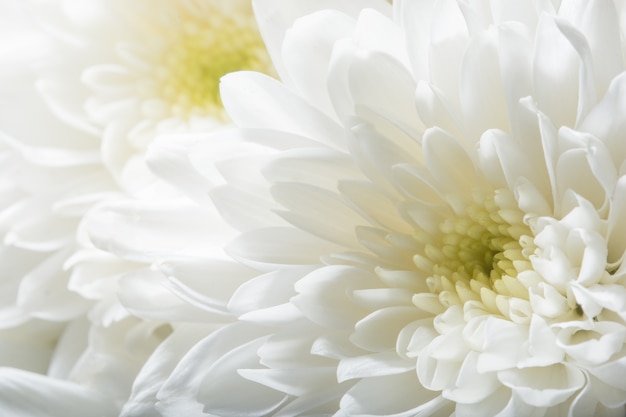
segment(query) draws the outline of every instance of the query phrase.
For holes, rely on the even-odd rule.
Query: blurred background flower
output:
[[[0,78],[0,232],[1,236],[0,365],[9,367],[0,371],[0,401],[3,411],[12,415],[117,415],[128,399],[136,374],[157,345],[175,330],[175,322],[199,313],[166,289],[167,278],[151,265],[161,250],[170,256],[188,254],[187,248],[210,251],[230,230],[216,223],[210,207],[201,207],[154,176],[145,162],[146,152],[158,133],[209,131],[229,123],[218,97],[219,78],[225,73],[242,68],[272,72],[248,1],[46,1],[17,2],[1,1]],[[126,247],[140,247],[143,254],[120,258],[113,252],[96,249],[87,235],[83,219],[93,217],[102,203],[121,206],[140,198],[144,207],[151,207],[153,215],[135,219],[133,223],[158,228],[167,239],[146,247],[151,237],[125,234]],[[170,145],[166,157],[175,160],[188,144],[181,142]],[[110,206],[100,211],[103,228],[116,213]],[[207,186],[199,175],[192,173],[186,178],[191,187],[196,180]],[[210,330],[201,323],[202,335]]]
[[[76,121],[86,122],[100,128],[101,156],[104,164],[122,189],[144,195],[151,190],[151,173],[146,168],[143,156],[157,133],[196,130],[207,131],[220,126],[226,119],[219,96],[219,80],[222,75],[240,69],[271,72],[269,59],[257,30],[249,0],[121,1],[81,0],[32,0],[30,12],[54,39],[54,54],[41,65],[40,89],[48,102],[61,113]]]

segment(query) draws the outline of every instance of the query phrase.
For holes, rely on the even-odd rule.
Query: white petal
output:
[[[261,415],[275,409],[283,396],[256,383],[248,382],[237,374],[237,368],[250,366],[257,361],[256,350],[262,341],[261,337],[266,333],[264,329],[242,323],[237,323],[222,328],[216,331],[195,345],[182,359],[170,375],[157,394],[157,409],[165,416],[203,416],[203,409],[213,414],[235,417]],[[243,395],[247,401],[240,401]]]
[[[583,229],[580,233],[584,246],[583,255],[578,257],[581,261],[580,269],[577,280],[580,283],[588,287],[598,283],[606,272],[607,266],[606,261],[608,252],[606,247],[606,243],[604,239],[600,234],[593,232],[588,232]]]
[[[205,325],[184,325],[177,328],[154,352],[144,365],[134,381],[132,391],[120,414],[120,417],[141,417],[149,415],[156,415],[156,396],[159,390],[181,359],[193,345],[199,341],[205,333],[212,330]]]
[[[402,358],[394,351],[388,351],[368,355],[346,358],[340,361],[336,369],[337,379],[340,383],[352,379],[369,378],[373,377],[403,373],[410,371],[415,368],[415,364],[414,360]]]
[[[313,107],[277,81],[269,77],[258,73],[246,72],[230,73],[221,79],[221,97],[230,117],[241,128],[252,128],[276,129],[304,136],[334,148],[343,148],[344,136],[342,128],[318,110]]]
[[[92,149],[79,150],[57,147],[31,146],[0,132],[0,139],[12,149],[16,150],[25,160],[38,166],[59,167],[67,167],[93,165],[99,163],[99,157],[98,152]]]
[[[626,370],[626,357],[623,356],[613,361],[605,363],[597,367],[590,369],[590,372],[602,382],[612,387],[626,391],[626,380],[622,376]]]
[[[332,106],[328,93],[326,78],[334,44],[338,39],[351,36],[356,22],[347,15],[334,10],[324,10],[326,11],[310,14],[296,20],[291,28],[286,32],[282,50],[283,63],[291,80],[298,91],[306,97],[312,103],[329,115],[332,115]],[[328,29],[323,31],[316,30],[320,27],[324,27]]]
[[[57,252],[38,264],[30,271],[22,277],[16,302],[19,307],[30,312],[34,316],[53,321],[66,320],[76,317],[85,312],[90,303],[79,295],[68,290],[68,273],[63,270],[62,266],[69,254],[71,247],[65,250]]]
[[[445,389],[454,387],[454,383],[459,374],[461,362],[455,361],[438,360],[429,356],[423,350],[418,357],[417,366],[417,373],[420,383],[429,390],[437,391],[441,391]]]
[[[560,194],[561,199],[563,199],[567,190],[572,190],[584,198],[588,199],[595,207],[600,208],[605,204],[607,197],[603,191],[601,184],[599,184],[588,163],[587,151],[581,149],[565,151],[559,156],[556,168],[556,177],[558,190]]]
[[[177,320],[198,320],[198,316],[204,319],[204,315],[192,306],[178,298],[166,287],[167,281],[165,277],[159,272],[147,270],[141,270],[137,271],[127,272],[123,278],[118,281],[120,301],[129,312],[146,320],[155,320],[168,321],[174,318]]]
[[[317,367],[293,369],[286,368],[262,369],[239,369],[238,372],[244,378],[293,396],[298,397],[316,390],[322,389],[329,385],[336,382],[335,368],[331,366],[327,367]]]
[[[595,412],[598,404],[598,400],[594,394],[593,389],[594,385],[592,381],[588,379],[589,380],[573,400],[570,409],[570,416],[575,417],[579,417],[597,415]],[[586,373],[584,374],[588,378],[593,378]]]
[[[564,125],[574,126],[576,119],[579,58],[571,45],[558,29],[553,18],[543,14],[540,20],[535,40],[534,71],[533,77],[535,97],[539,109],[548,116],[557,127]]]
[[[504,409],[505,409],[511,398],[510,390],[502,386],[501,388],[485,399],[476,403],[460,403],[456,405],[455,412],[455,417],[473,417],[479,415],[487,415],[499,417],[504,417],[507,415],[499,413]]]
[[[626,252],[626,176],[622,176],[617,182],[611,204],[608,221],[608,236],[607,240],[608,254],[608,262],[615,262],[620,260]]]
[[[296,294],[294,288],[287,283],[294,283],[312,269],[308,268],[293,268],[295,269],[280,270],[261,275],[248,281],[240,286],[235,292],[228,305],[229,310],[239,317],[241,321],[274,325],[292,322],[301,317],[302,313],[288,300]],[[281,282],[280,286],[275,284]]]
[[[198,399],[205,404],[203,411],[224,417],[233,416],[231,417],[266,415],[274,412],[287,401],[287,396],[263,384],[263,378],[259,378],[259,383],[254,382],[252,378],[248,379],[244,370],[250,367],[259,367],[256,352],[263,342],[262,339],[238,345],[218,359],[210,368],[210,377],[205,379],[201,385]],[[240,400],[245,397],[245,401]]]
[[[270,368],[296,369],[301,367],[312,368],[318,366],[324,368],[333,367],[332,377],[336,383],[336,368],[337,362],[335,358],[329,358],[321,354],[318,348],[318,341],[324,337],[319,334],[328,334],[336,337],[336,343],[345,345],[346,336],[345,332],[335,332],[331,330],[324,329],[313,323],[301,321],[294,326],[284,326],[275,333],[271,335],[259,349],[257,353],[262,364]],[[349,346],[345,346],[347,350],[351,350]]]
[[[127,201],[121,200],[101,206],[90,212],[86,220],[90,236],[96,245],[125,259],[149,262],[163,254],[210,253],[231,238],[233,232],[220,221],[216,220],[216,215],[205,208],[198,207],[183,200],[162,202],[157,205],[150,201]]]
[[[88,337],[90,324],[87,318],[83,317],[68,324],[59,338],[52,357],[51,356],[47,371],[47,376],[60,379],[67,379],[71,378],[72,372],[76,365],[80,360],[80,358],[88,348]]]
[[[305,184],[284,182],[276,184],[272,187],[272,193],[276,201],[286,207],[289,211],[279,212],[282,217],[295,226],[321,238],[354,249],[360,248],[354,232],[355,227],[366,221],[360,216],[337,194]]]
[[[343,179],[364,178],[362,174],[348,155],[328,149],[316,149],[309,147],[303,149],[294,149],[283,152],[263,168],[263,175],[270,181],[275,183],[283,181],[287,178],[296,181],[320,187],[332,191],[336,191],[338,181]]]
[[[537,315],[533,315],[529,329],[528,346],[529,358],[520,362],[520,366],[524,367],[531,366],[546,366],[562,362],[565,354],[562,348],[558,347],[556,335],[545,320]]]
[[[461,133],[460,129],[461,117],[457,110],[450,101],[441,91],[421,80],[417,85],[415,93],[416,109],[425,127],[438,127],[446,131],[455,136],[460,137]]]
[[[544,200],[552,203],[553,197],[552,188],[544,175],[545,171],[545,166],[541,160],[537,160],[528,155],[521,143],[516,140],[510,135],[502,131],[494,130],[489,130],[482,135],[480,142],[481,153],[489,157],[484,159],[485,163],[497,161],[501,168],[497,172],[502,172],[509,188],[514,190],[517,186],[525,181],[530,182],[541,194]],[[487,173],[491,172],[493,168],[490,168]]]
[[[543,2],[531,4],[526,2],[518,2],[514,0],[505,0],[503,1],[494,1],[490,2],[491,10],[495,24],[514,21],[520,22],[531,30],[535,30],[540,13],[544,12],[553,13],[555,12],[553,4]]]
[[[621,285],[610,284],[604,285],[596,285],[588,287],[584,287],[576,284],[577,285],[572,285],[572,289],[577,299],[581,304],[585,301],[589,303],[618,313],[623,316],[626,311],[626,289]],[[587,311],[584,307],[583,305],[583,310]]]
[[[165,285],[172,293],[188,303],[211,314],[215,314],[217,318],[224,318],[231,315],[227,312],[227,304],[232,295],[241,285],[257,273],[231,260],[213,259],[205,257],[190,257],[172,258],[159,264],[159,268],[167,277],[170,283]]]
[[[88,134],[95,139],[100,136],[100,131],[90,122],[82,110],[78,107],[78,103],[82,104],[82,97],[76,97],[76,92],[68,91],[64,88],[62,95],[58,90],[62,89],[57,83],[50,79],[42,78],[36,84],[36,88],[53,114],[59,119],[68,125]]]
[[[604,142],[609,150],[614,166],[619,167],[626,156],[626,149],[623,145],[621,133],[624,131],[626,124],[625,110],[626,106],[626,101],[624,91],[626,87],[626,73],[621,73],[612,80],[606,93],[602,99],[589,113],[580,126],[580,130],[590,133]]]
[[[335,412],[338,407],[338,399],[345,393],[345,385],[333,384],[327,384],[322,388],[315,391],[304,394],[296,398],[288,404],[275,413],[273,417],[291,417],[295,415],[317,415],[321,412],[327,414]]]
[[[439,408],[445,406],[445,402],[434,392],[423,388],[419,383],[413,371],[398,375],[364,378],[351,387],[341,400],[341,407],[340,416],[358,416],[362,415],[375,416],[404,417],[419,415],[421,410],[426,415],[435,415]],[[444,411],[442,415],[448,415]]]
[[[598,407],[601,411],[601,405],[611,409],[618,415],[620,411],[623,411],[626,397],[626,390],[605,383],[590,375],[589,376],[589,381],[588,385],[592,387],[594,397],[593,399],[599,401]],[[607,415],[609,415],[608,410],[607,411]]]
[[[550,204],[536,187],[536,186],[526,179],[521,176],[515,188],[515,196],[519,206],[523,212],[535,215],[549,215],[551,212],[551,208]]]
[[[526,403],[538,407],[550,407],[561,403],[567,400],[585,384],[585,376],[579,369],[568,365],[555,364],[551,366],[543,368],[537,368],[515,369],[499,372],[498,376],[501,382],[506,386],[512,389],[514,393],[518,394],[521,400]]]
[[[415,156],[407,153],[404,149],[392,142],[392,140],[386,137],[373,126],[367,123],[360,123],[351,128],[349,138],[352,155],[355,159],[357,164],[363,173],[383,191],[394,197],[397,192],[393,183],[393,166],[400,164],[413,164],[417,162]]]
[[[79,417],[117,416],[117,411],[111,399],[94,390],[89,389],[77,384],[11,368],[0,368],[0,406],[5,413],[16,416],[31,416],[52,417],[56,416]]]
[[[456,138],[437,128],[431,128],[426,131],[423,140],[423,151],[426,164],[430,172],[437,181],[440,189],[445,190],[446,193],[458,195],[462,195],[466,193],[470,190],[470,184],[476,184],[476,172],[475,167],[467,152]]]
[[[471,352],[464,360],[454,387],[446,389],[441,394],[446,398],[457,403],[467,404],[482,401],[493,394],[501,385],[496,377],[495,373],[481,373],[477,364],[478,353]]]
[[[205,203],[208,201],[207,192],[211,184],[195,170],[190,162],[187,154],[193,145],[194,142],[188,138],[183,137],[178,136],[161,136],[150,146],[145,157],[146,162],[150,169],[162,178],[174,185],[191,197],[200,203]]]
[[[499,67],[496,41],[494,32],[487,32],[483,35],[473,38],[468,45],[463,58],[461,71],[460,94],[461,107],[467,123],[467,139],[472,143],[477,142],[483,132],[489,129],[497,129],[508,130],[509,123],[506,100],[505,99]]]
[[[416,84],[409,72],[402,64],[386,53],[358,53],[351,64],[347,75],[349,88],[355,108],[358,114],[360,106],[366,108],[388,119],[410,133],[420,133],[422,128],[415,104],[415,96]]]
[[[382,0],[349,0],[338,3],[333,0],[319,0],[314,2],[298,0],[294,1],[276,0],[253,0],[253,6],[260,30],[273,62],[282,79],[289,83],[289,72],[285,69],[282,61],[281,50],[287,28],[291,27],[296,19],[319,10],[328,9],[334,9],[356,18],[361,10],[366,7],[373,8],[382,12],[391,13],[389,4]]]
[[[26,218],[20,223],[16,224],[6,236],[5,243],[26,249],[37,251],[43,251],[47,252],[61,249],[72,242],[72,234],[76,226],[76,221],[73,219],[67,219],[59,218],[53,215],[45,215],[39,218]]]
[[[258,174],[260,168],[266,163],[266,157],[273,154],[276,149],[304,146],[309,147],[315,147],[315,142],[297,135],[268,129],[251,129],[221,129],[207,135],[197,134],[181,136],[184,143],[188,141],[193,143],[183,145],[185,152],[184,156],[198,173],[205,177],[210,184],[218,185],[235,179],[238,185],[249,184],[264,184],[263,178],[257,175],[253,177],[249,175],[250,171]],[[238,163],[238,170],[233,170],[231,166],[243,160],[249,163]],[[172,140],[179,136],[171,136]]]
[[[619,41],[620,37],[619,33],[620,29],[619,14],[613,2],[592,2],[587,5],[584,17],[583,30],[590,45],[593,62],[593,67],[597,89],[600,96],[606,91],[611,80],[625,69],[621,51],[621,46]]]
[[[570,308],[566,298],[552,286],[545,283],[539,283],[537,287],[531,287],[529,290],[529,297],[533,312],[547,318],[554,318],[559,317],[568,312]]]
[[[402,32],[400,28],[391,18],[390,13],[390,9],[384,10],[369,8],[363,8],[358,17],[355,38],[356,43],[360,46],[375,53],[383,53],[388,54],[403,64],[404,68],[409,68],[409,64]]]
[[[57,367],[60,354],[54,349],[64,349],[61,345],[63,340],[63,325],[41,320],[30,320],[22,324],[7,321],[4,325],[8,327],[0,330],[2,341],[0,345],[0,368],[9,367],[40,374],[48,372],[50,377],[63,379],[68,374],[60,375],[56,371],[64,366]],[[84,333],[80,333],[80,337],[70,341],[80,350],[84,347],[80,339],[84,339]],[[74,364],[76,358],[72,359]]]
[[[354,234],[354,230],[356,226],[367,224],[374,224],[382,227],[388,230],[394,230],[399,231],[406,230],[408,226],[400,217],[398,211],[397,202],[368,182],[362,181],[342,181],[338,187],[341,193],[347,197],[354,205],[355,207],[369,222],[362,220],[358,223],[353,222],[353,227],[345,226],[350,233]],[[364,219],[359,216],[358,219]]]
[[[324,241],[307,233],[294,228],[286,227],[276,227],[272,228],[259,229],[245,233],[228,244],[226,248],[227,253],[239,260],[261,267],[265,265],[266,269],[272,265],[271,270],[276,266],[311,265],[319,264],[322,255],[339,250],[340,247]]]
[[[132,78],[133,74],[128,69],[118,65],[97,65],[87,68],[81,75],[81,81],[99,95],[105,97],[129,95],[133,80]]]
[[[426,80],[429,78],[428,55],[428,47],[430,39],[430,33],[435,2],[409,1],[401,1],[396,2],[394,12],[402,19],[400,23],[402,24],[407,45],[407,49],[413,69],[414,77],[418,80]]]
[[[578,107],[576,121],[576,126],[580,123],[588,113],[592,106],[596,104],[597,98],[596,86],[594,81],[594,77],[591,51],[587,40],[581,32],[564,20],[556,18],[555,22],[558,28],[567,39],[578,54],[581,61],[580,63]]]
[[[413,200],[433,204],[442,203],[442,199],[436,188],[428,178],[427,173],[421,167],[405,164],[399,164],[394,167],[395,182],[399,188]]]
[[[312,270],[312,268],[305,267],[282,270],[279,270],[260,275],[245,282],[235,291],[229,302],[228,307],[233,314],[239,316],[287,303],[296,293],[294,286],[296,282]]]
[[[320,356],[321,357],[339,361],[345,359],[366,354],[366,352],[350,343],[346,343],[347,335],[342,332],[341,333],[333,332],[316,338],[311,347],[311,354]]]
[[[412,296],[415,294],[409,290],[393,287],[395,288],[375,288],[371,289],[355,290],[353,294],[354,299],[360,304],[373,310],[396,306],[411,305],[412,307]],[[410,277],[415,279],[416,277],[407,271],[407,279]],[[377,270],[377,276],[381,277],[381,271]],[[403,271],[394,271],[400,275]],[[389,278],[391,274],[386,277]]]
[[[381,352],[395,348],[400,331],[409,323],[421,317],[416,312],[414,307],[404,307],[398,306],[385,308],[376,311],[361,320],[356,324],[354,333],[350,337],[351,342],[364,349],[374,352]]]
[[[572,147],[572,149],[584,149],[588,166],[596,180],[589,178],[588,182],[592,183],[596,181],[599,183],[607,196],[612,194],[618,178],[617,167],[610,163],[612,157],[604,142],[591,135],[568,128],[562,127],[559,131],[559,140],[565,149]],[[585,196],[594,195],[590,192],[580,192]],[[586,188],[584,183],[582,189]],[[586,198],[594,200],[588,197]]]
[[[124,273],[137,267],[134,263],[122,261],[113,255],[105,252],[90,248],[77,251],[68,259],[64,263],[63,268],[71,271],[68,288],[80,294],[86,298],[97,299],[106,295],[114,293],[117,289],[117,278],[121,277]]]
[[[592,366],[602,364],[606,362],[615,354],[622,350],[626,336],[626,327],[620,324],[612,322],[599,322],[594,324],[592,330],[585,330],[573,328],[562,329],[559,334],[557,344],[572,358],[580,364],[587,364]]]
[[[481,372],[488,372],[501,370],[516,367],[520,358],[519,351],[523,343],[527,340],[528,334],[525,326],[512,323],[506,320],[490,317],[485,324],[484,344],[477,363]]]
[[[283,226],[287,223],[272,211],[276,208],[276,204],[267,198],[259,195],[252,194],[243,189],[234,186],[226,185],[212,188],[209,193],[212,201],[225,222],[240,231],[246,231],[261,227]]]
[[[461,64],[468,41],[468,30],[466,22],[457,1],[444,0],[435,2],[432,16],[428,18],[428,11],[424,17],[418,18],[417,22],[421,22],[425,18],[429,19],[429,23],[423,23],[429,32],[428,46],[416,54],[427,54],[426,62],[429,68],[429,78],[425,80],[430,82],[450,99],[455,101],[455,105],[460,106],[457,100],[461,75]],[[409,49],[414,41],[408,39]],[[413,22],[407,22],[407,26],[413,26]],[[413,9],[413,14],[419,10],[417,7]],[[419,43],[423,39],[417,39]]]
[[[356,322],[367,314],[367,310],[352,300],[351,292],[358,289],[371,288],[379,282],[373,273],[345,266],[328,266],[313,271],[295,285],[299,294],[292,301],[311,321],[330,328],[348,329],[352,328]]]

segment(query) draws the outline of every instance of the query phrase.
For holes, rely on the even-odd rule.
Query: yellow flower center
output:
[[[523,221],[523,214],[517,209],[502,208],[502,204],[497,204],[495,198],[491,197],[475,203],[466,208],[463,216],[445,219],[439,226],[439,233],[432,235],[425,233],[418,234],[417,238],[424,243],[423,253],[416,255],[414,261],[417,268],[427,276],[426,282],[432,294],[437,296],[442,306],[447,307],[457,304],[465,305],[467,303],[487,313],[501,315],[516,321],[525,321],[530,310],[528,303],[528,290],[516,278],[520,272],[531,269],[529,257],[534,250],[532,234],[529,228]],[[414,300],[418,308],[422,296],[418,294]]]
[[[172,35],[172,40],[165,52],[162,65],[157,74],[157,79],[161,97],[172,106],[174,116],[183,117],[196,114],[207,115],[222,119],[226,117],[222,107],[219,91],[220,78],[227,73],[239,70],[249,70],[270,73],[271,64],[263,43],[252,16],[228,16],[216,10],[211,16],[199,18],[191,15],[186,16],[182,30]]]

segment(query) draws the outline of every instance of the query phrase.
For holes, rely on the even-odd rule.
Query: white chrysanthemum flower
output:
[[[220,227],[214,227],[213,214],[176,193],[176,198],[160,183],[155,185],[162,194],[138,203],[151,213],[133,221],[133,226],[149,224],[148,235],[125,235],[124,260],[95,248],[86,235],[85,218],[96,218],[103,228],[116,216],[116,209],[128,204],[129,197],[150,194],[143,186],[154,184],[142,158],[158,132],[216,128],[227,122],[216,92],[221,74],[239,68],[266,70],[259,62],[266,60],[249,5],[244,1],[32,1],[30,10],[45,31],[31,21],[18,2],[0,2],[0,175],[0,264],[2,271],[0,306],[0,365],[8,368],[0,371],[0,409],[12,415],[116,415],[128,398],[135,376],[155,347],[172,332],[185,332],[174,323],[199,313],[167,290],[164,275],[147,267],[163,253],[189,256],[187,246],[211,252],[212,240],[220,240]],[[184,142],[170,146],[169,161],[183,157]],[[168,235],[167,245],[150,238],[155,229]],[[194,239],[184,227],[190,224],[202,239]],[[178,171],[189,181],[194,175]],[[130,257],[127,248],[137,249]]]
[[[76,218],[88,201],[95,201],[95,197],[106,192],[112,185],[104,170],[93,169],[98,163],[97,152],[78,148],[75,139],[80,135],[51,116],[33,88],[35,77],[30,66],[46,52],[45,42],[26,27],[5,32],[1,61],[2,66],[0,134],[0,237],[0,261],[2,265],[2,298],[0,302],[0,328],[14,327],[34,318],[56,322],[66,321],[84,313],[89,304],[78,295],[67,290],[69,274],[62,265],[75,249]],[[8,21],[20,14],[7,7],[2,13]],[[38,127],[24,116],[31,113],[38,120]]]
[[[190,155],[198,167],[215,142],[236,140],[264,145],[270,151],[218,163],[226,184],[212,190],[212,196],[224,218],[243,232],[225,250],[249,270],[223,279],[246,280],[230,299],[229,310],[240,319],[202,339],[180,362],[156,395],[162,415],[349,416],[510,416],[515,415],[624,416],[626,397],[626,278],[623,260],[626,248],[625,128],[624,1],[505,2],[437,0],[355,1],[257,0],[256,12],[282,83],[258,73],[235,73],[222,80],[222,99],[238,130],[217,135]],[[210,287],[190,268],[168,271],[180,283],[190,282],[186,296],[192,304],[209,309]]]
[[[97,150],[76,149],[76,141],[81,135],[51,116],[33,89],[34,78],[28,67],[34,57],[26,50],[28,56],[3,62],[1,97],[2,101],[1,129],[23,140],[19,141],[4,133],[0,134],[0,236],[0,263],[2,267],[0,315],[0,409],[8,415],[114,416],[127,398],[136,374],[156,346],[170,331],[168,326],[161,328],[158,322],[149,323],[133,318],[115,302],[116,270],[88,267],[78,259],[71,260],[78,249],[77,229],[81,216],[96,202],[119,195],[112,180],[100,163]],[[19,45],[25,39],[13,32],[11,41]],[[34,38],[26,42],[29,48],[39,43]],[[37,120],[37,127],[24,115],[29,115]],[[101,258],[110,260],[112,255],[102,254]],[[90,136],[82,134],[82,140],[88,141]],[[91,308],[97,302],[99,310]]]
[[[249,0],[130,0],[32,0],[33,11],[56,39],[57,59],[48,65],[43,77],[42,89],[50,102],[69,113],[76,113],[103,129],[102,156],[105,163],[122,188],[135,194],[147,194],[153,179],[145,164],[144,157],[147,147],[158,133],[195,130],[207,131],[219,127],[227,121],[219,96],[219,79],[228,72],[243,69],[271,72],[268,56],[256,27]],[[79,77],[87,88],[77,95],[76,81]],[[69,96],[67,88],[75,93]]]
[[[125,198],[117,183],[112,179],[106,157],[111,149],[109,132],[114,126],[101,126],[80,109],[85,102],[103,101],[102,96],[107,96],[108,108],[119,108],[123,102],[144,103],[153,99],[146,91],[112,85],[93,85],[95,92],[80,89],[80,75],[102,73],[113,67],[123,70],[116,54],[107,66],[107,48],[118,53],[124,44],[151,47],[140,28],[156,31],[169,19],[176,22],[158,45],[177,38],[170,33],[206,19],[201,38],[215,38],[202,45],[194,45],[192,35],[178,34],[187,42],[179,45],[203,49],[186,60],[188,67],[201,70],[207,75],[191,81],[186,75],[178,81],[186,87],[178,92],[189,95],[195,84],[206,89],[216,89],[222,73],[254,61],[247,54],[260,58],[262,52],[253,40],[256,27],[244,2],[159,2],[158,8],[148,2],[119,3],[51,1],[38,3],[38,12],[47,11],[47,25],[61,40],[51,45],[13,2],[5,5],[1,55],[3,81],[0,97],[1,160],[0,199],[0,232],[3,238],[0,256],[6,277],[0,311],[0,327],[8,327],[22,323],[33,317],[55,321],[63,321],[82,315],[90,305],[86,300],[106,298],[116,291],[116,278],[133,265],[119,264],[111,255],[94,252],[78,226],[83,216],[95,205],[103,201]],[[188,106],[189,114],[161,119],[164,124],[184,124],[193,121],[209,120],[213,125],[221,117],[217,98],[207,96],[203,108]],[[155,212],[174,211],[193,217],[184,200],[155,208]],[[114,12],[133,16],[133,37],[119,27]],[[155,60],[144,63],[144,72],[161,73],[163,63]],[[180,144],[167,156],[175,158],[185,144]],[[146,7],[152,13],[137,15],[135,7]],[[167,44],[160,58],[164,59],[175,45]],[[82,26],[84,32],[75,33],[69,23]],[[51,23],[56,15],[60,15],[57,27]],[[130,112],[115,120],[129,120]],[[25,120],[26,111],[37,123]],[[145,135],[142,153],[150,141]],[[231,37],[238,29],[240,36],[234,41]],[[122,35],[110,39],[117,29]],[[172,74],[168,82],[176,82],[176,75]],[[78,246],[88,249],[79,253]],[[168,104],[173,108],[179,105],[173,102]],[[113,118],[121,115],[113,111]]]

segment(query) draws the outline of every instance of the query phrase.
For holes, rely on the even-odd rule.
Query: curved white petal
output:
[[[556,405],[565,401],[581,388],[585,382],[585,376],[579,369],[566,365],[557,364],[544,368],[531,368],[502,371],[498,372],[498,377],[502,383],[518,395],[523,402],[538,407],[548,407]]]
[[[27,415],[47,417],[62,415],[71,417],[110,416],[117,416],[117,411],[111,400],[97,391],[82,386],[77,384],[11,368],[0,368],[0,405],[4,411],[13,415]]]
[[[282,61],[281,50],[287,29],[293,25],[295,20],[301,17],[330,7],[355,18],[364,6],[383,12],[391,13],[389,4],[382,0],[368,0],[364,1],[350,0],[339,3],[332,0],[324,0],[313,2],[304,1],[266,0],[253,0],[253,5],[260,30],[273,62],[281,78],[288,83],[290,79],[289,72]]]

